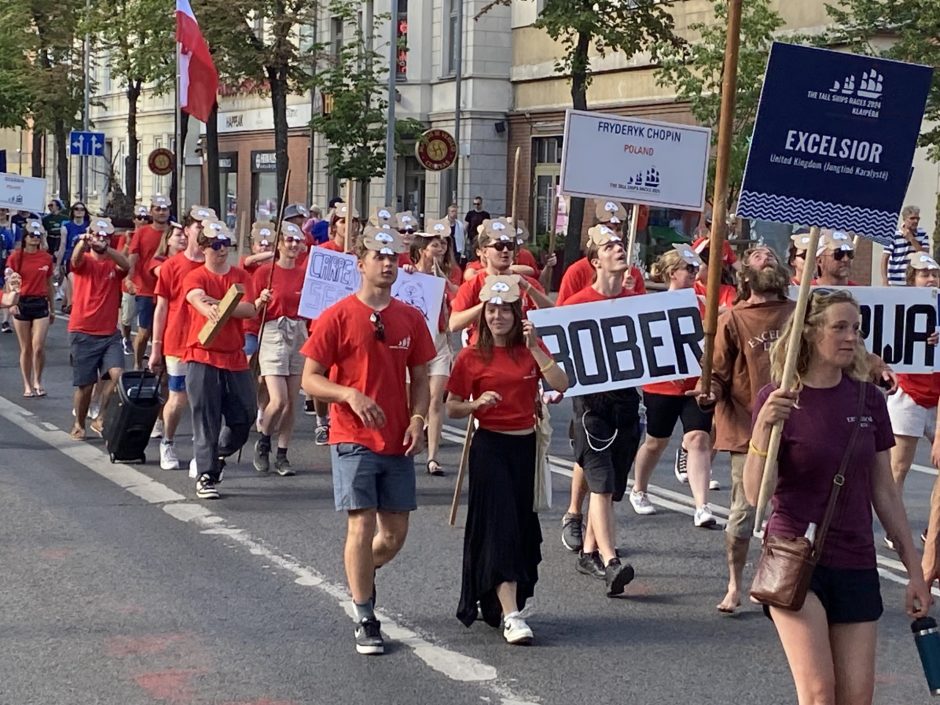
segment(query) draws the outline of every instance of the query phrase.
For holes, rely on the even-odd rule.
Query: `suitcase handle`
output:
[[[135,391],[135,401],[139,400],[144,380],[148,372],[146,369],[141,369],[138,385]],[[161,385],[164,372],[164,368],[161,367],[156,379],[156,389],[159,391]]]

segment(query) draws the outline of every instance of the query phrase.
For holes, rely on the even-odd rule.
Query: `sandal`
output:
[[[32,390],[28,390],[30,391],[24,391],[23,396],[25,398],[33,398],[37,396],[39,396]]]
[[[37,397],[45,397],[47,394],[46,389],[45,391],[43,387],[39,386],[38,386],[34,388],[34,396]]]
[[[434,476],[445,476],[445,473],[440,464],[436,459],[430,459],[427,461],[426,468],[427,474]]]

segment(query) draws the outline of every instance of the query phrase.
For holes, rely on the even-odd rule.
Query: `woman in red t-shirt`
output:
[[[716,521],[707,502],[711,469],[712,443],[711,439],[712,410],[702,410],[694,397],[687,394],[697,386],[698,377],[643,385],[643,397],[646,408],[646,439],[637,454],[635,464],[635,483],[630,495],[631,504],[638,514],[651,514],[655,511],[647,496],[648,484],[653,471],[666,448],[677,422],[681,419],[683,430],[682,445],[687,451],[687,477],[696,507],[693,519],[695,526],[707,528],[715,525]],[[688,245],[677,245],[660,257],[658,265],[664,281],[668,282],[670,291],[693,288],[702,261]]]
[[[274,224],[267,221],[259,221],[253,225],[251,235],[251,254],[242,257],[238,266],[252,276],[259,267],[274,260]],[[242,322],[245,337],[244,351],[248,359],[258,351],[258,335],[260,324],[260,317],[245,319]]]
[[[431,399],[429,409],[427,435],[428,449],[427,474],[441,476],[445,474],[437,458],[443,422],[443,397],[453,361],[453,353],[447,328],[449,316],[449,298],[455,294],[458,288],[445,274],[446,259],[452,249],[445,239],[450,237],[450,227],[446,220],[427,222],[426,232],[417,232],[410,249],[413,271],[442,278],[445,282],[444,296],[433,339],[436,355],[428,365]]]
[[[45,364],[45,344],[49,327],[55,318],[54,307],[54,258],[46,251],[45,230],[39,220],[28,220],[24,227],[24,234],[19,246],[7,260],[6,265],[7,271],[19,274],[22,281],[17,305],[13,308],[14,326],[20,349],[19,365],[24,386],[23,396],[27,398],[47,396],[41,380]]]
[[[511,644],[530,643],[534,635],[519,613],[534,592],[540,560],[541,531],[537,514],[533,511],[536,452],[536,402],[540,376],[560,393],[568,388],[568,378],[542,345],[532,324],[524,319],[517,276],[488,276],[479,297],[485,305],[478,321],[478,341],[458,353],[448,386],[447,412],[452,419],[475,415],[479,426],[471,441],[469,452],[469,493],[464,545],[462,587],[457,617],[468,627],[477,619],[479,605],[484,621],[497,628],[502,614],[505,640]]]
[[[270,471],[269,455],[272,448],[272,436],[276,435],[277,442],[274,469],[281,477],[295,474],[287,456],[295,420],[295,402],[299,392],[304,359],[300,351],[307,338],[307,322],[298,314],[305,272],[298,262],[303,249],[304,235],[297,225],[285,222],[282,226],[276,261],[256,269],[252,280],[258,292],[270,288],[271,298],[264,314],[265,324],[261,333],[258,356],[259,368],[268,397],[267,403],[259,409],[260,415],[258,426],[261,435],[255,445],[254,466],[259,473],[266,474]]]
[[[935,450],[938,446],[940,435],[936,431],[938,402],[940,402],[940,373],[914,374],[897,373],[898,389],[896,393],[887,397],[887,406],[896,445],[890,450],[890,456],[892,475],[900,493],[903,493],[904,482],[913,462],[918,442],[923,437],[933,444]],[[940,286],[940,265],[930,256],[922,252],[909,254],[909,262],[906,274],[906,284],[910,286],[934,288]],[[936,330],[928,339],[928,344],[937,345],[939,336]],[[896,548],[887,535],[884,540],[889,549]],[[920,536],[926,542],[926,529]]]
[[[153,275],[155,279],[159,277],[160,266],[171,257],[185,250],[187,246],[188,239],[181,225],[177,223],[170,223],[170,227],[165,231],[154,255],[146,266],[148,271]]]

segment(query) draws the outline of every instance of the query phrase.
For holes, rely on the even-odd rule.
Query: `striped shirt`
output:
[[[908,255],[914,251],[908,239],[898,229],[891,244],[884,247],[884,252],[888,257],[887,274],[889,286],[906,286],[906,274],[908,263]],[[926,250],[930,244],[927,232],[919,229],[916,235],[917,241],[922,245],[922,249]]]

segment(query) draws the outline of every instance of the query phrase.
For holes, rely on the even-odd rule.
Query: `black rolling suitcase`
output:
[[[161,378],[147,371],[123,372],[107,408],[103,432],[105,443],[111,462],[137,461],[146,463],[146,449],[163,401],[160,395]]]

